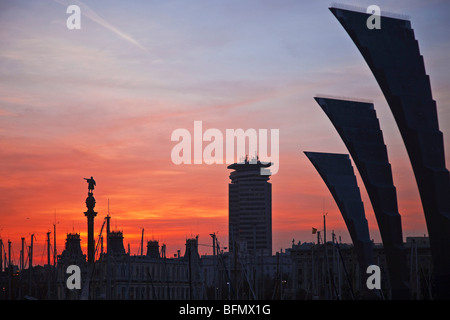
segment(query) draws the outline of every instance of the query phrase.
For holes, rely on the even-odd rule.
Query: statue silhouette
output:
[[[88,179],[89,178],[84,178],[84,180],[86,180],[88,184],[88,192],[91,193],[92,193],[92,190],[93,192],[95,185],[96,187],[96,183],[92,176]]]

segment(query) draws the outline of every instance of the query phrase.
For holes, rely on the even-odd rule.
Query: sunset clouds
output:
[[[323,210],[327,211],[328,230],[335,230],[346,242],[350,240],[341,216],[329,192],[304,154],[303,150],[348,153],[326,116],[312,98],[319,93],[373,100],[388,149],[398,195],[404,236],[427,234],[417,189],[408,158],[391,113],[371,73],[351,40],[329,11],[327,1],[302,2],[290,0],[210,1],[70,1],[81,6],[81,30],[67,30],[66,1],[3,1],[0,8],[0,126],[0,235],[3,241],[11,240],[18,256],[20,237],[35,233],[40,241],[57,221],[58,251],[62,250],[67,232],[81,232],[83,245],[86,240],[85,200],[87,193],[84,177],[94,176],[97,184],[94,194],[97,201],[95,226],[96,236],[107,212],[109,198],[112,226],[124,231],[125,244],[130,243],[132,254],[136,253],[142,227],[146,236],[167,244],[168,256],[183,248],[186,237],[199,234],[199,243],[210,244],[209,233],[216,232],[223,247],[228,245],[228,170],[225,165],[175,165],[171,160],[171,150],[176,143],[170,140],[172,132],[178,128],[192,129],[194,121],[202,121],[204,129],[280,129],[279,170],[271,179],[273,186],[273,222],[274,250],[289,247],[293,238],[297,241],[311,241],[311,227],[321,228]],[[448,55],[449,41],[447,27],[448,4],[443,0],[425,4],[420,1],[382,1],[377,4],[384,10],[404,13],[410,16],[433,88],[448,159],[449,151],[450,117]],[[379,241],[376,222],[363,185],[357,174],[372,238]],[[200,246],[201,253],[211,253],[210,247]],[[361,1],[356,5],[369,6],[371,2]]]

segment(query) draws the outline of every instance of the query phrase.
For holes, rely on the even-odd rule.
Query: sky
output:
[[[212,254],[210,233],[216,232],[221,248],[228,246],[228,187],[230,170],[223,164],[174,164],[170,153],[177,143],[170,139],[175,129],[184,128],[193,134],[194,121],[202,121],[203,130],[216,129],[225,134],[226,129],[279,129],[279,170],[270,179],[272,186],[272,227],[274,252],[291,247],[292,241],[313,242],[312,227],[322,229],[323,213],[327,213],[327,238],[332,230],[345,242],[352,241],[330,192],[302,151],[348,153],[338,134],[313,97],[320,94],[373,100],[382,128],[396,187],[404,237],[427,235],[423,212],[411,166],[392,114],[371,72],[354,44],[328,8],[332,4],[327,1],[263,0],[159,0],[149,1],[7,0],[0,3],[0,236],[4,243],[12,241],[14,262],[19,260],[21,236],[30,245],[31,234],[35,234],[35,259],[44,258],[46,234],[56,225],[57,252],[61,254],[67,232],[79,232],[86,250],[87,226],[84,214],[88,183],[82,179],[93,176],[97,184],[94,193],[98,215],[95,220],[96,239],[109,209],[112,229],[124,231],[124,246],[130,245],[131,254],[137,254],[143,227],[145,240],[154,239],[167,246],[167,257],[185,248],[185,239],[199,235],[199,253]],[[345,1],[363,8],[376,3],[382,10],[409,15],[437,104],[440,129],[444,135],[446,159],[450,158],[450,74],[447,61],[450,47],[449,24],[450,3],[446,1]],[[355,168],[372,239],[381,242],[373,210],[359,175]],[[80,29],[68,29],[66,23],[71,14],[65,11],[73,3],[81,9]]]

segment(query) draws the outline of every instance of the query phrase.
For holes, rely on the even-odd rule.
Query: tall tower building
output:
[[[261,175],[261,171],[271,166],[271,163],[261,163],[257,158],[249,161],[247,157],[244,162],[231,164],[227,168],[234,170],[230,174],[231,183],[229,185],[229,249],[231,253],[235,248],[236,243],[243,249],[245,245],[250,254],[255,254],[272,255],[272,185],[269,181],[270,175]]]

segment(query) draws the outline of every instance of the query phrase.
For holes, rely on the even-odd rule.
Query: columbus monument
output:
[[[94,228],[94,219],[97,214],[94,209],[96,202],[95,198],[93,196],[93,191],[96,185],[96,183],[92,176],[89,178],[84,178],[88,184],[88,196],[86,199],[86,203],[87,211],[84,213],[87,218],[88,226],[88,263],[93,263],[95,258],[95,251]]]

